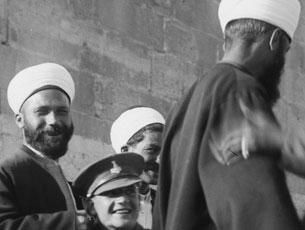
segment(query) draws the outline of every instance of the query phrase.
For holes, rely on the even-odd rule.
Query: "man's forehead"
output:
[[[144,137],[151,138],[160,138],[158,137],[162,138],[162,131],[156,130],[145,130],[143,133]]]
[[[47,89],[38,92],[30,96],[24,103],[22,107],[26,107],[30,106],[34,107],[49,106],[68,107],[69,107],[69,99],[67,95],[63,92],[61,90],[53,89]]]

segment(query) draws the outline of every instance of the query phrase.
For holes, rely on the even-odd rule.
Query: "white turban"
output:
[[[142,128],[150,124],[158,123],[165,124],[165,120],[163,116],[159,112],[154,109],[147,107],[137,107],[126,111],[119,116],[114,122],[111,128],[110,136],[112,145],[114,149],[117,153],[120,153],[123,146],[127,144],[128,140],[137,132]]]
[[[249,18],[254,19],[261,20],[280,28],[283,30],[292,38],[297,27],[300,14],[301,8],[299,0],[223,0],[220,2],[218,14],[223,33],[228,22],[236,19]]]
[[[48,86],[52,87],[57,87],[61,89],[69,96],[70,102],[72,102],[74,98],[75,90],[74,82],[70,74],[63,66],[53,63],[44,63],[38,65],[32,66],[25,69],[16,74],[9,84],[7,92],[7,96],[9,105],[15,114],[19,113],[21,107],[25,101],[29,97],[40,89]]]

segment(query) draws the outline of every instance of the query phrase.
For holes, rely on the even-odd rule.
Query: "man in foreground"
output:
[[[67,151],[69,141],[73,133],[73,124],[71,116],[70,107],[73,100],[75,91],[73,79],[65,68],[55,63],[46,63],[23,69],[11,81],[8,87],[8,102],[15,115],[15,122],[22,131],[23,139],[23,144],[19,150],[1,161],[0,166],[0,230],[67,230],[86,229],[84,213],[77,213],[73,196],[58,161]]]
[[[168,117],[166,124],[160,161],[160,172],[159,185],[154,213],[153,230],[175,230],[204,229],[209,224],[205,216],[209,215],[217,230],[274,230],[301,229],[297,215],[292,203],[283,172],[279,167],[275,158],[281,153],[271,153],[279,149],[257,148],[254,154],[248,154],[247,143],[243,140],[241,151],[227,148],[230,137],[234,132],[241,129],[248,119],[245,115],[245,109],[251,111],[258,111],[271,122],[273,126],[279,126],[277,121],[272,111],[272,107],[279,97],[278,85],[285,61],[285,56],[288,50],[300,17],[300,4],[298,0],[287,1],[283,0],[222,0],[219,7],[219,18],[225,38],[225,52],[223,60],[197,81]]]

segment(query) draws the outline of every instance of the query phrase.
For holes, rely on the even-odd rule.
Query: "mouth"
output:
[[[63,135],[60,133],[47,133],[47,136],[55,137]]]
[[[121,209],[117,209],[112,212],[113,214],[117,214],[124,215],[129,214],[133,211],[131,209],[123,208]]]
[[[51,137],[55,136],[53,137],[60,136],[63,134],[60,130],[59,130],[56,130],[52,131],[46,131],[45,134],[49,136],[53,136]]]

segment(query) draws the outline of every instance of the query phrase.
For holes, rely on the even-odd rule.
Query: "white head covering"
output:
[[[220,2],[218,14],[223,33],[228,22],[236,19],[247,18],[255,19],[264,21],[280,28],[283,30],[292,38],[296,29],[300,15],[301,8],[299,0],[223,0]]]
[[[25,101],[29,97],[34,93],[47,86],[54,87],[58,87],[64,91],[69,97],[71,103],[74,99],[75,89],[74,82],[70,74],[63,66],[53,63],[44,63],[38,65],[32,66],[25,69],[16,74],[9,84],[7,91],[8,102],[11,108],[15,114],[19,113],[21,107]]]
[[[157,123],[165,124],[165,120],[163,116],[159,112],[154,109],[147,107],[138,107],[126,111],[121,114],[114,122],[111,128],[110,136],[112,145],[114,149],[117,153],[120,153],[123,146],[127,144],[128,140],[138,131],[142,128],[150,124]]]

